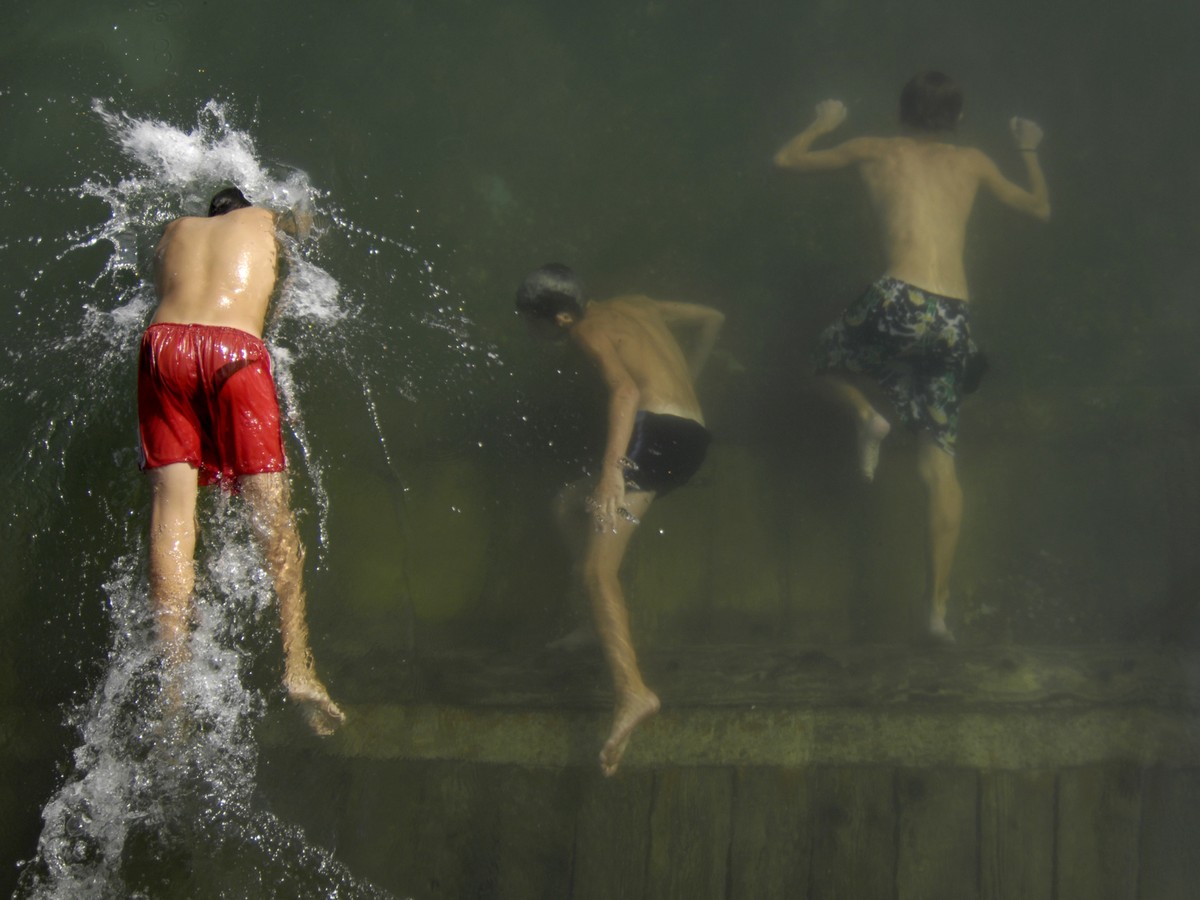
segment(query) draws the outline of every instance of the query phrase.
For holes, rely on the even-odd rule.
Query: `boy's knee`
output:
[[[619,574],[612,566],[601,560],[586,559],[582,571],[583,586],[590,592],[602,590],[617,580]]]
[[[930,444],[923,446],[918,455],[918,474],[921,480],[930,488],[939,488],[957,486],[957,478],[954,457],[936,445]]]

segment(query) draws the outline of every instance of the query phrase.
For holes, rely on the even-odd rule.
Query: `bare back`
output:
[[[183,217],[168,224],[156,250],[155,279],[159,302],[152,321],[158,323],[206,324],[233,327],[261,337],[268,308],[277,278],[278,247],[273,213],[265,209],[250,206],[210,218]]]
[[[981,181],[984,156],[980,151],[937,142],[900,137],[873,140],[876,150],[860,162],[860,172],[880,221],[889,275],[931,292],[967,300],[969,295],[963,260],[966,227]]]
[[[676,415],[703,423],[702,413],[694,390],[687,360],[654,300],[644,296],[632,295],[589,303],[580,327],[592,333],[600,332],[614,348],[621,364],[637,386],[639,396],[638,409],[649,412]]]
[[[888,274],[930,292],[966,300],[970,297],[963,262],[966,226],[977,194],[981,187],[1009,207],[1044,221],[1050,218],[1050,204],[1045,180],[1035,151],[1043,136],[1039,125],[1015,116],[1009,124],[1026,168],[1030,184],[1028,190],[1005,178],[991,159],[979,149],[959,147],[927,137],[856,138],[825,150],[812,150],[813,141],[835,130],[846,117],[846,107],[838,100],[825,100],[817,105],[815,121],[780,148],[773,160],[778,167],[803,172],[827,171],[849,166],[858,167],[880,220]]]

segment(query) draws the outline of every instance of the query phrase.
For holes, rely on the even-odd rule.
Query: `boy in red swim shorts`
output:
[[[160,323],[149,326],[143,337],[139,367],[138,401],[143,470],[183,462],[198,470],[199,485],[218,483],[236,489],[239,477],[284,471],[285,463],[281,437],[279,409],[267,350],[262,340],[236,328],[194,324]]]
[[[279,412],[267,349],[260,338],[277,277],[276,221],[273,212],[252,206],[238,188],[227,188],[213,197],[207,217],[184,217],[169,223],[155,253],[155,280],[159,303],[142,339],[138,376],[138,401],[142,467],[151,481],[150,592],[158,635],[170,663],[185,658],[193,600],[197,487],[217,483],[239,492],[251,506],[251,521],[273,578],[280,609],[280,626],[285,658],[284,686],[290,698],[302,705],[315,732],[331,734],[346,718],[317,676],[309,646],[302,581],[304,552],[289,504]]]

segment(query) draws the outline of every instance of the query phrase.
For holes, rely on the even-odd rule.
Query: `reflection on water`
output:
[[[69,715],[80,739],[67,780],[45,806],[37,858],[24,866],[18,896],[52,898],[113,898],[156,895],[165,890],[194,897],[221,893],[371,897],[383,894],[356,880],[325,851],[309,845],[300,831],[255,805],[256,721],[280,693],[263,691],[251,677],[253,659],[273,643],[272,589],[237,501],[210,491],[197,587],[197,619],[190,660],[167,680],[152,641],[142,542],[116,560],[104,588],[111,644],[92,696]],[[268,332],[287,427],[300,451],[299,468],[318,508],[323,546],[328,499],[301,405],[303,367],[325,356],[345,357],[346,338],[332,329],[346,329],[360,314],[355,302],[319,263],[320,227],[415,257],[415,248],[360,229],[311,186],[305,173],[261,162],[249,134],[232,126],[225,105],[209,101],[190,130],[113,111],[100,102],[92,107],[133,169],[114,178],[90,177],[77,189],[79,197],[100,199],[112,213],[97,225],[51,240],[51,257],[19,294],[20,306],[17,381],[4,387],[22,392],[41,409],[43,424],[23,461],[30,481],[67,477],[72,437],[85,432],[91,418],[113,408],[128,383],[133,351],[154,299],[143,276],[162,225],[179,215],[201,213],[214,189],[238,183],[255,203],[280,210],[309,206],[318,218],[318,240],[311,246],[290,242],[281,293]],[[71,256],[101,247],[100,269],[79,285],[85,297],[65,296],[52,309],[41,306],[44,282],[60,276]],[[378,422],[365,374],[364,403]],[[66,397],[66,411],[50,408]]]

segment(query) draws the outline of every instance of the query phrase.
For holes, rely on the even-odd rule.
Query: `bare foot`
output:
[[[311,729],[319,736],[330,736],[345,722],[345,714],[332,699],[324,685],[312,675],[305,678],[295,677],[285,679],[284,685],[290,699],[300,705]]]
[[[861,472],[866,481],[872,482],[878,462],[881,442],[890,432],[891,427],[887,420],[877,412],[872,411],[867,417],[858,421],[857,426],[857,433],[860,467]]]
[[[605,776],[611,776],[616,773],[633,731],[639,724],[659,711],[661,705],[658,696],[648,689],[643,689],[643,692],[627,696],[621,700],[614,714],[613,727],[609,737],[600,754],[600,765]]]
[[[933,615],[931,618],[929,628],[929,635],[933,642],[939,644],[954,644],[956,639],[953,633],[947,626],[943,616]]]

